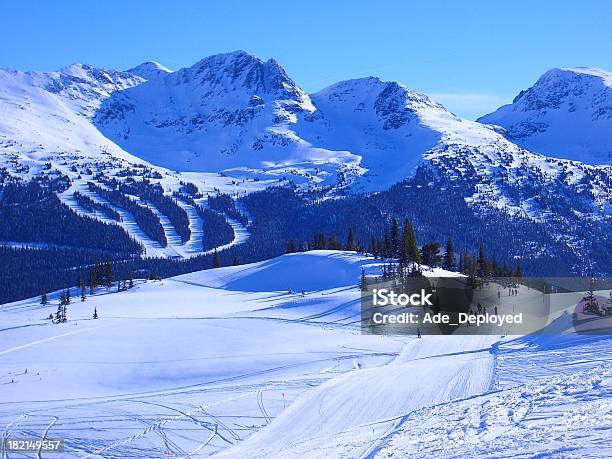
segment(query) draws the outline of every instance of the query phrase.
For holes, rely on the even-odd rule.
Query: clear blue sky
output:
[[[4,1],[0,5],[0,67],[27,70],[54,70],[74,62],[83,62],[104,67],[125,69],[147,60],[155,60],[173,69],[188,66],[210,54],[243,49],[264,58],[274,57],[305,90],[313,91],[339,80],[372,75],[401,82],[411,88],[432,95],[458,115],[473,118],[511,100],[519,90],[530,86],[540,74],[554,66],[593,66],[612,71],[612,1],[450,1],[283,1],[237,2],[226,0],[213,3],[202,1],[99,1]]]

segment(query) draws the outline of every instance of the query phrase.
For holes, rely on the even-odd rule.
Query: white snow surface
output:
[[[382,262],[348,252],[313,251],[248,265],[203,271],[154,282],[136,281],[136,288],[120,293],[102,288],[82,303],[74,291],[67,324],[52,324],[44,318],[57,309],[58,292],[49,295],[50,304],[42,307],[35,298],[0,306],[0,422],[5,436],[43,436],[66,439],[66,452],[56,457],[203,457],[211,455],[240,458],[263,457],[604,457],[612,454],[612,348],[609,336],[574,335],[564,312],[576,299],[570,294],[559,297],[559,320],[551,321],[557,335],[503,336],[387,336],[361,335],[359,328],[360,293],[355,286],[362,270],[375,275]],[[511,309],[509,297],[502,297],[501,312]],[[101,318],[90,319],[95,306]]]

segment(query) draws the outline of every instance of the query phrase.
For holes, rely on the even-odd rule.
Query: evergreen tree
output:
[[[221,265],[220,259],[218,254],[216,250],[215,249],[213,256],[213,268],[219,268]]]
[[[421,257],[422,263],[428,266],[433,267],[437,267],[442,260],[440,253],[440,244],[437,242],[429,242],[424,244],[421,251]]]
[[[295,253],[296,251],[295,242],[292,240],[290,240],[287,247],[286,253]]]
[[[311,246],[313,250],[324,250],[326,247],[326,241],[324,233],[320,232],[315,234],[314,239],[312,246]]]
[[[419,251],[415,232],[412,224],[408,219],[406,223],[406,227],[407,249],[407,262],[413,262],[419,264],[421,263],[421,259]]]
[[[391,257],[395,258],[400,256],[400,250],[399,231],[399,227],[397,219],[393,216],[391,224],[391,231],[390,235],[391,241]]]
[[[513,276],[517,278],[521,278],[522,276],[522,272],[519,260],[517,260],[513,274]]]
[[[66,291],[65,300],[65,304],[67,304],[67,305],[71,303],[71,293],[70,288],[67,288]]]
[[[57,323],[63,323],[67,322],[67,298],[64,292],[62,292],[59,305],[58,304],[58,309],[55,316],[54,322]]]
[[[41,299],[40,304],[44,306],[47,305],[48,301],[46,292],[43,290],[41,295]]]
[[[331,250],[341,250],[341,246],[337,239],[335,235],[333,235],[329,238],[328,247]]]
[[[57,310],[53,321],[55,322],[53,323],[62,323],[62,317],[64,304],[60,298],[60,303]],[[62,292],[62,296],[63,298],[63,294]]]
[[[496,254],[493,254],[491,261],[491,271],[492,275],[498,277],[500,274],[500,269],[497,260]]]
[[[450,236],[447,240],[443,262],[443,268],[449,271],[454,271],[456,268],[456,259],[454,249]]]
[[[83,303],[86,299],[86,288],[84,284],[82,284],[81,287],[81,300]]]
[[[355,244],[353,232],[352,228],[349,228],[347,237],[346,250],[349,251],[354,251],[355,249]]]
[[[484,245],[485,244],[481,243],[479,248],[479,252],[477,260],[477,272],[478,276],[482,277],[486,277],[489,273],[488,265],[485,253]]]
[[[237,256],[234,256],[233,259],[232,264],[233,266],[237,266],[240,265],[240,262]]]
[[[362,268],[361,272],[360,285],[360,290],[363,291],[367,291],[367,281],[365,273],[365,272]]]
[[[130,272],[129,283],[128,288],[130,289],[134,287],[134,279],[133,272]]]
[[[93,319],[98,319],[99,317],[97,312],[97,308],[95,306],[94,308]]]
[[[584,302],[583,310],[586,312],[596,313],[600,313],[599,306],[594,294],[595,288],[595,279],[590,277],[589,282],[589,287],[586,296],[583,298]]]
[[[89,278],[89,294],[93,296],[95,292],[95,288],[97,287],[97,264],[91,271],[90,269]]]
[[[104,267],[104,278],[106,286],[106,287],[111,288],[114,281],[114,276],[111,262],[109,261],[111,260],[107,261]]]

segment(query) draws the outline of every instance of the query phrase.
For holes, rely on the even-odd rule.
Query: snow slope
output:
[[[349,252],[317,251],[283,256],[268,262],[205,271],[154,282],[137,281],[136,288],[120,293],[102,288],[83,303],[75,299],[68,309],[69,323],[54,325],[43,318],[57,308],[58,292],[49,295],[52,304],[42,307],[36,298],[0,306],[0,423],[4,436],[30,436],[47,434],[49,438],[66,438],[66,453],[57,457],[204,457],[215,453],[226,457],[440,457],[561,456],[604,457],[611,453],[612,346],[609,336],[576,336],[568,329],[563,334],[516,337],[484,336],[381,336],[359,334],[359,292],[355,286],[362,268],[373,274],[381,263]],[[566,311],[576,298],[570,294],[559,299],[557,312]],[[502,296],[500,310],[510,310],[516,297]],[[101,318],[90,319],[95,306]]]
[[[104,153],[132,162],[141,162],[134,156],[124,151],[98,131],[92,124],[90,119],[98,108],[102,100],[108,97],[112,92],[125,89],[141,83],[143,79],[128,73],[99,69],[88,65],[74,64],[59,71],[47,73],[0,70],[0,147],[12,152],[17,152],[24,157],[33,161],[62,153],[72,154],[100,160]]]
[[[479,118],[480,122],[502,126],[506,131],[508,138],[527,149],[549,156],[570,159],[592,164],[612,164],[612,145],[610,141],[610,133],[612,129],[612,74],[604,70],[593,68],[570,68],[552,69],[540,77],[533,87],[521,92],[512,103],[501,107],[497,111]]]

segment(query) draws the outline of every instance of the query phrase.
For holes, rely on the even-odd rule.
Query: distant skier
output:
[[[417,328],[417,338],[421,338],[420,328]]]
[[[304,290],[301,290],[301,294],[303,298],[305,295],[305,294]]]

